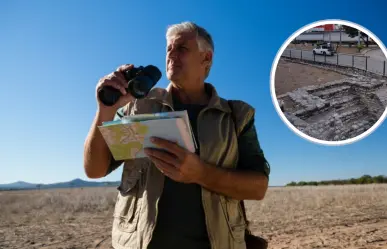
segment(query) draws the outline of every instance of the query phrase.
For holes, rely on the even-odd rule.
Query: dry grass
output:
[[[258,203],[247,201],[248,215],[252,222],[252,230],[270,240],[273,248],[314,248],[318,247],[335,248],[387,248],[387,236],[383,237],[387,232],[387,184],[374,185],[318,186],[312,186],[281,188],[271,188],[264,200]],[[376,241],[374,246],[373,241]]]
[[[380,185],[346,186],[323,186],[315,187],[311,186],[280,188],[270,188],[264,200],[259,202],[247,200],[246,205],[253,232],[267,238],[270,242],[270,248],[379,248],[387,248],[387,184]],[[110,248],[110,237],[112,216],[116,195],[116,188],[87,188],[81,189],[0,192],[0,248]]]
[[[335,219],[334,215],[341,215],[342,212],[351,213],[351,215],[368,210],[372,210],[375,215],[378,210],[384,212],[384,215],[387,215],[386,211],[387,203],[387,184],[376,184],[374,185],[356,185],[334,186],[306,186],[300,187],[272,188],[267,194],[264,200],[259,203],[247,201],[249,208],[249,215],[253,218],[259,218],[260,222],[273,224],[276,219],[273,218],[274,213],[277,217],[281,217],[281,223],[290,223],[304,219],[308,216],[313,215],[325,215]],[[344,218],[341,218],[338,222],[342,222]]]
[[[5,218],[11,215],[21,215],[46,216],[49,214],[72,214],[85,212],[88,213],[92,212],[95,213],[111,211],[116,199],[116,188],[75,188],[73,189],[60,189],[40,190],[22,191],[0,192],[0,218]]]

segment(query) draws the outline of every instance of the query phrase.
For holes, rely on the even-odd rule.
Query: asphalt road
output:
[[[365,55],[370,57],[373,58],[381,60],[386,60],[386,55],[384,55],[383,51],[380,49],[373,49],[365,53]]]
[[[312,51],[301,50],[293,49],[286,49],[282,55],[282,56],[301,59],[319,62],[330,64],[345,66],[352,67],[369,71],[378,74],[383,75],[383,73],[387,76],[387,61],[380,58],[372,58],[364,56],[360,56],[344,54],[336,54],[332,56],[314,55]]]

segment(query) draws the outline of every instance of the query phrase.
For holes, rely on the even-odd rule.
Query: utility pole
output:
[[[332,30],[329,30],[329,43],[333,42],[332,41]]]
[[[341,24],[339,28],[340,36],[340,46],[341,48],[342,40],[342,27]]]

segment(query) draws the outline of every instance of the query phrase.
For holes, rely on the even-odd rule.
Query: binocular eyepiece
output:
[[[138,68],[134,67],[131,69],[124,72],[124,77],[128,83],[126,89],[126,91],[134,97],[138,99],[143,98],[147,95],[152,88],[160,79],[162,75],[161,71],[156,67],[152,65],[145,66],[147,67],[139,66]],[[98,92],[98,97],[103,104],[107,106],[111,106],[115,104],[122,95],[120,91],[110,86],[103,86]]]

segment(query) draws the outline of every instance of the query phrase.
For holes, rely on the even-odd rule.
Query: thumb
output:
[[[124,106],[130,102],[131,102],[135,99],[129,92],[128,94],[121,96],[117,104],[121,107]]]

